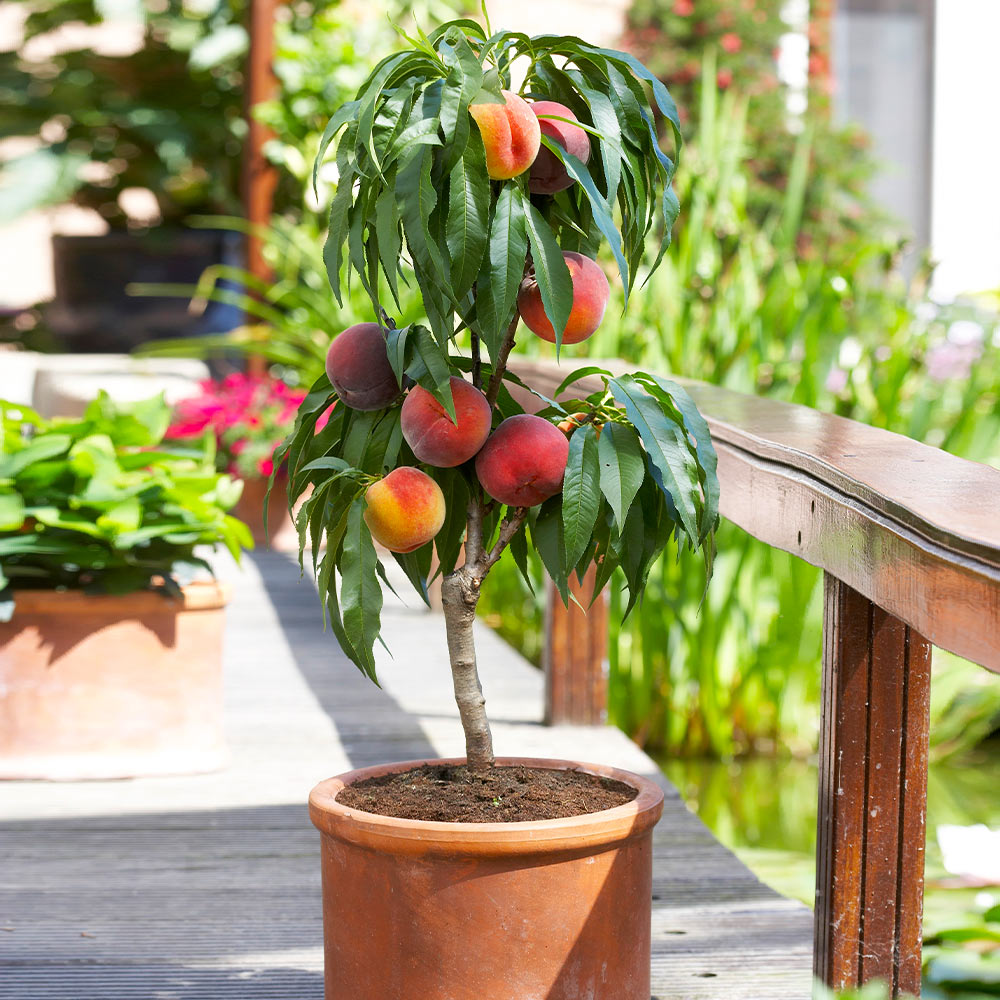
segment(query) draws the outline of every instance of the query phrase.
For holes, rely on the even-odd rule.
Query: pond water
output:
[[[663,771],[678,788],[690,808],[698,814],[722,843],[731,848],[761,879],[781,893],[812,905],[814,896],[817,783],[817,763],[796,759],[752,758],[729,762],[691,759],[660,760]],[[927,934],[963,922],[969,911],[1000,902],[1000,885],[990,889],[956,888],[945,885],[952,880],[943,867],[935,833],[938,824],[985,825],[1000,828],[1000,740],[991,740],[963,759],[930,766],[928,796],[925,926]]]

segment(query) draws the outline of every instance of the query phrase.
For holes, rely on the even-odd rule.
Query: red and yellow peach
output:
[[[569,439],[553,424],[536,415],[520,414],[508,418],[500,423],[476,457],[476,473],[485,491],[494,499],[509,506],[535,506],[561,491],[569,450]]]
[[[405,466],[395,469],[368,487],[365,494],[366,506],[363,516],[374,539],[390,551],[401,553],[411,552],[430,541],[443,526],[446,511],[444,496],[438,484],[427,474],[413,467]]]
[[[569,270],[573,286],[573,304],[562,338],[562,344],[576,344],[588,338],[596,331],[603,319],[610,294],[610,286],[607,278],[600,266],[593,260],[575,252],[564,252],[563,256]],[[555,343],[556,339],[554,328],[545,313],[537,281],[533,275],[528,275],[521,284],[517,299],[517,305],[520,316],[531,331],[548,342]]]
[[[579,126],[545,117],[547,115],[578,121],[572,110],[560,103],[552,101],[536,101],[529,106],[538,118],[541,134],[562,146],[566,151],[584,163],[590,158],[590,142],[587,132]],[[546,147],[541,146],[529,173],[529,188],[532,193],[550,195],[570,187],[574,182],[557,156]]]
[[[389,361],[384,331],[377,323],[361,323],[348,328],[334,338],[329,347],[326,359],[326,371],[331,383],[344,403],[353,409],[365,411],[381,409],[396,401],[401,391]]]
[[[429,391],[418,385],[410,390],[401,408],[401,427],[403,436],[418,460],[436,467],[447,468],[457,466],[470,459],[480,450],[490,432],[492,413],[488,401],[480,390],[461,378],[451,377],[450,382],[456,417],[454,424],[446,409]]]
[[[539,151],[541,130],[539,122],[530,105],[518,95],[508,91],[502,91],[506,104],[493,103],[473,104],[468,107],[479,128],[485,148],[487,169],[490,179],[505,180],[518,176],[530,168]]]

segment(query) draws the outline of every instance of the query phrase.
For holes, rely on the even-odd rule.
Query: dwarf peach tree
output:
[[[631,55],[590,45],[575,37],[496,32],[463,18],[446,24],[382,61],[326,128],[316,165],[336,142],[337,192],[331,207],[325,257],[334,294],[340,300],[342,275],[360,281],[371,299],[374,321],[351,327],[332,339],[325,375],[313,386],[277,459],[287,458],[291,502],[312,489],[297,515],[302,549],[311,541],[313,566],[331,627],[345,653],[373,680],[385,575],[372,538],[389,549],[423,599],[436,554],[455,690],[473,770],[493,765],[492,742],[476,667],[472,623],[483,579],[507,547],[524,573],[529,537],[565,601],[570,576],[596,565],[597,594],[620,566],[633,607],[653,562],[672,538],[703,550],[710,571],[719,493],[709,429],[683,387],[644,373],[619,376],[592,366],[569,373],[557,397],[585,375],[599,376],[603,388],[579,400],[548,399],[507,370],[519,323],[561,348],[588,338],[601,322],[609,295],[608,279],[594,258],[607,242],[627,296],[662,259],[679,207],[670,185],[675,164],[659,146],[653,104],[680,146],[677,110],[664,86]],[[428,323],[397,329],[389,316],[402,281],[417,281]],[[535,400],[528,414],[515,398]]]

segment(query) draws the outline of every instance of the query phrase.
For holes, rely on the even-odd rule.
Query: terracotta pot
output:
[[[256,547],[273,549],[279,551],[298,551],[298,535],[287,507],[287,478],[281,475],[276,481],[269,500],[266,533],[264,522],[264,503],[268,482],[267,478],[243,479],[243,491],[232,514],[249,526]]]
[[[563,761],[507,758],[497,764],[580,770],[621,780],[640,790],[636,800],[614,809],[570,818],[518,823],[450,823],[395,819],[338,806],[335,797],[345,785],[364,778],[408,769],[425,762],[396,763],[354,771],[320,783],[310,795],[310,817],[321,832],[326,982],[327,1000],[650,1000],[652,829],[662,812],[663,794],[653,782],[610,767]]]
[[[0,625],[0,778],[33,778],[71,780],[205,772],[223,767],[227,760],[222,722],[222,646],[226,590],[216,583],[198,583],[185,588],[183,599],[171,599],[148,591],[121,596],[90,595],[77,591],[18,591],[12,621]]]

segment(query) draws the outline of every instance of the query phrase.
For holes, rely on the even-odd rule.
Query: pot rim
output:
[[[15,610],[11,623],[15,623],[21,615],[46,613],[99,615],[118,614],[133,616],[177,613],[183,611],[204,611],[224,608],[230,599],[231,587],[216,580],[193,581],[183,586],[181,599],[147,589],[123,594],[93,594],[77,589],[38,588],[14,591]]]
[[[464,765],[465,758],[426,759],[389,763],[353,770],[318,783],[309,796],[309,809],[312,822],[323,834],[357,845],[395,854],[439,854],[477,856],[505,856],[577,852],[598,853],[639,837],[650,831],[662,814],[664,791],[652,780],[608,765],[547,758],[501,757],[496,759],[497,766],[521,766],[560,770],[573,770],[615,779],[639,789],[637,797],[626,804],[601,811],[554,819],[501,823],[467,823],[404,819],[365,812],[336,803],[336,795],[347,785],[362,779],[408,770],[424,765]]]

